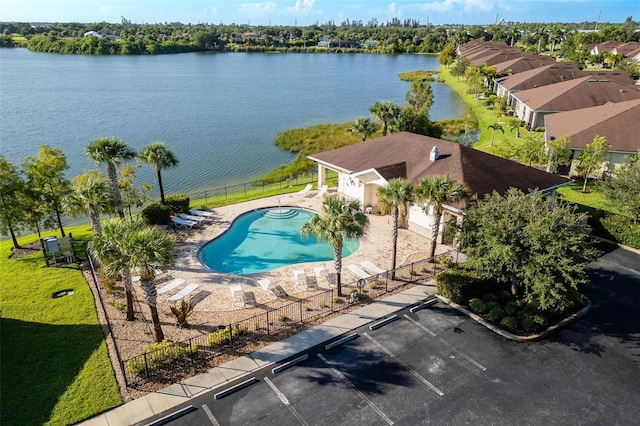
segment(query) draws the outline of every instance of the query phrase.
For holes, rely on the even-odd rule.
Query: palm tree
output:
[[[492,134],[491,139],[490,146],[493,146],[494,142],[494,139],[495,131],[498,130],[502,132],[504,135],[504,130],[502,125],[498,123],[494,123],[494,124],[488,126],[489,129],[492,129]]]
[[[101,232],[100,213],[110,213],[114,211],[115,207],[112,191],[108,181],[103,175],[96,171],[91,170],[76,177],[71,195],[65,199],[65,204],[69,213],[74,217],[78,214],[88,214],[94,235]]]
[[[383,137],[387,135],[388,127],[389,123],[397,120],[400,114],[400,107],[396,105],[393,101],[378,101],[369,109],[372,115],[383,123],[382,128],[382,135]]]
[[[465,186],[454,179],[447,176],[435,176],[430,178],[426,177],[420,180],[416,189],[417,197],[433,208],[433,218],[431,238],[431,245],[429,257],[433,257],[435,254],[441,219],[444,212],[444,205],[458,202],[468,198],[469,194]],[[425,209],[425,213],[428,214],[428,209]]]
[[[142,224],[138,221],[125,221],[121,219],[112,219],[105,222],[100,232],[94,234],[89,244],[89,249],[96,262],[103,267],[103,270],[107,276],[114,278],[121,278],[125,289],[126,299],[126,320],[131,321],[135,320],[133,304],[133,288],[131,276],[131,258],[129,253],[125,244],[129,239],[128,235],[136,230]]]
[[[162,181],[161,170],[167,168],[177,166],[179,162],[174,152],[166,148],[165,144],[159,141],[155,141],[145,146],[138,154],[138,158],[143,162],[154,166],[157,177],[159,187],[161,203],[165,203],[164,191]]]
[[[96,140],[86,147],[86,152],[89,158],[99,165],[106,165],[107,171],[107,175],[109,179],[117,207],[118,213],[121,219],[125,218],[123,205],[118,183],[117,170],[117,166],[127,160],[135,158],[135,151],[128,147],[126,143],[115,137],[107,137]]]
[[[308,222],[303,225],[300,231],[301,236],[307,236],[313,234],[320,241],[323,237],[331,244],[334,250],[334,264],[336,272],[337,282],[338,296],[342,296],[341,285],[342,252],[344,239],[361,239],[366,233],[369,223],[367,215],[361,210],[361,206],[359,200],[350,200],[337,196],[325,196],[322,205],[321,212],[317,214]]]
[[[150,310],[154,329],[154,335],[156,342],[162,342],[164,338],[156,305],[157,297],[157,291],[154,283],[156,270],[165,270],[174,264],[173,252],[176,243],[169,235],[157,226],[144,226],[141,219],[133,219],[140,224],[135,231],[126,235],[125,245],[130,256],[129,266],[139,271],[141,285],[145,294],[145,301]]]
[[[415,198],[414,189],[410,182],[405,179],[400,178],[390,179],[388,187],[378,187],[378,195],[382,213],[385,214],[391,211],[393,224],[393,240],[392,263],[391,269],[393,274],[396,267],[396,260],[398,231],[399,223],[404,222],[407,212],[409,203],[413,202]]]
[[[352,127],[347,130],[348,133],[353,134],[358,134],[361,138],[363,142],[370,136],[376,132],[377,128],[376,124],[367,117],[361,117],[356,119]]]

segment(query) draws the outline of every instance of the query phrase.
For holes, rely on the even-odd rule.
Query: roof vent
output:
[[[430,161],[435,161],[439,159],[439,150],[437,146],[433,146],[433,147],[430,152],[430,158],[429,156]]]

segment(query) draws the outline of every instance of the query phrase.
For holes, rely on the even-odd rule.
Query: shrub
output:
[[[256,331],[260,330],[261,328],[260,323],[259,321],[255,321],[253,324],[253,330]]]
[[[308,311],[312,311],[313,309],[312,305],[310,304],[306,304],[305,306],[305,310]]]
[[[197,351],[197,346],[186,347],[178,343],[165,340],[159,343],[155,343],[144,347],[138,357],[129,361],[127,367],[130,372],[136,374],[143,372],[147,367],[150,369],[157,369],[167,365],[180,358],[189,356]]]
[[[171,313],[175,316],[176,320],[176,324],[181,328],[188,328],[188,317],[192,314],[194,309],[193,304],[189,301],[182,299],[180,305],[171,305],[170,307]]]
[[[334,296],[332,300],[334,302],[332,303],[340,304],[344,303],[344,299],[343,298],[338,296]]]
[[[240,336],[244,335],[248,333],[248,328],[246,325],[242,325],[242,326],[238,324],[239,325],[235,325],[233,329],[233,335],[236,336]]]
[[[490,320],[494,322],[499,322],[505,317],[505,313],[503,309],[500,307],[492,307],[494,308],[490,309],[487,315]]]
[[[231,338],[231,328],[228,326],[223,329],[220,329],[214,332],[209,334],[207,338],[209,346],[213,348],[214,347],[222,345],[230,342]]]
[[[604,229],[618,242],[635,248],[640,249],[640,223],[635,223],[632,218],[620,215],[610,215],[599,220]]]
[[[503,289],[493,293],[497,296],[497,300],[503,305],[509,303],[513,298],[511,294],[507,291]]]
[[[117,301],[113,300],[115,301],[111,301],[108,303],[120,312],[124,312],[126,308],[126,304],[125,304],[121,302]]]
[[[518,303],[514,301],[511,301],[506,304],[504,308],[506,315],[511,316],[516,316],[519,310]]]
[[[380,283],[376,280],[374,280],[369,283],[369,287],[372,289],[376,289]]]
[[[190,199],[188,195],[184,194],[173,194],[165,197],[165,203],[164,205],[168,206],[173,214],[187,213],[189,211]]]
[[[146,223],[150,224],[161,225],[165,225],[169,223],[171,218],[171,210],[168,206],[160,204],[150,204],[141,211],[141,215]]]
[[[289,319],[286,315],[282,314],[279,314],[278,317],[278,321],[282,322],[286,322],[290,320]]]
[[[542,315],[530,314],[526,314],[522,320],[522,328],[525,332],[530,333],[537,333],[544,329],[546,325],[547,321]]]
[[[484,303],[486,303],[487,311],[490,311],[496,309],[502,309],[502,305],[499,302],[495,301],[491,301],[487,302]]]
[[[436,275],[437,289],[438,294],[449,299],[458,304],[465,304],[471,298],[476,296],[476,293],[472,287],[476,285],[480,281],[468,271],[461,268],[458,268]]]
[[[487,303],[494,302],[496,302],[498,299],[497,295],[493,293],[486,293],[482,298],[483,301]]]
[[[454,266],[455,264],[452,257],[449,253],[447,253],[440,256],[437,261],[440,266],[444,268],[450,268]]]
[[[518,321],[515,317],[511,316],[505,316],[500,322],[500,326],[505,329],[511,331],[513,331],[517,329],[518,325]]]
[[[469,307],[473,312],[481,314],[487,312],[486,304],[483,300],[476,298],[474,298],[469,301]]]

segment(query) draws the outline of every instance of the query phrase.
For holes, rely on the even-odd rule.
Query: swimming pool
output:
[[[300,228],[316,214],[306,209],[287,207],[274,207],[255,210],[244,214],[235,219],[227,231],[201,248],[198,254],[199,261],[210,269],[219,272],[239,274],[250,274],[262,272],[293,264],[332,260],[334,255],[332,246],[326,241],[318,242],[314,236],[303,238],[299,235]],[[357,251],[359,244],[353,240],[344,240],[343,258]]]

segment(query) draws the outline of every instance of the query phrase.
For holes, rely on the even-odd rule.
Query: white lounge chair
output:
[[[200,286],[197,284],[188,284],[187,286],[174,295],[168,298],[167,300],[171,302],[178,301],[182,299],[198,288]]]
[[[235,303],[238,292],[242,300],[243,308],[245,304],[244,296],[244,292],[241,285],[232,285],[229,287],[230,291],[232,300],[232,307],[233,305],[235,308]]]
[[[186,228],[191,229],[195,226],[198,225],[198,222],[183,219],[178,217],[173,217],[175,218],[171,218],[171,219],[173,223],[177,228],[186,229]]]
[[[161,295],[170,291],[176,288],[185,283],[185,279],[174,279],[161,288],[157,290],[157,295]]]
[[[305,289],[307,284],[306,277],[306,273],[302,270],[295,270],[293,271],[294,279],[294,283],[296,288],[297,288],[299,284],[304,284],[303,285]]]
[[[326,277],[328,276],[328,272],[326,268],[323,266],[317,266],[313,268],[315,273],[316,279],[318,282],[320,279],[320,277],[324,275]]]
[[[312,186],[312,184],[308,184],[300,191],[298,192],[302,194],[304,193],[308,193],[311,190]]]
[[[189,215],[184,213],[181,213],[179,217],[182,219],[187,220],[193,221],[199,223],[203,222],[204,221],[208,219],[202,216]]]
[[[376,274],[381,274],[387,272],[387,271],[379,267],[370,261],[366,260],[365,261],[361,261],[360,264],[366,269]]]
[[[257,281],[263,292],[267,293],[269,288],[271,284],[271,281],[268,279],[261,279]]]
[[[210,211],[205,211],[191,208],[190,211],[191,214],[197,216],[201,216],[207,218],[213,219],[215,217],[215,213]]]
[[[371,275],[366,272],[356,265],[352,264],[351,265],[347,265],[347,268],[350,270],[360,278],[364,278],[365,279],[371,276]]]
[[[320,190],[316,196],[319,197],[323,197],[326,193],[328,189],[328,185],[322,185],[320,189]]]

